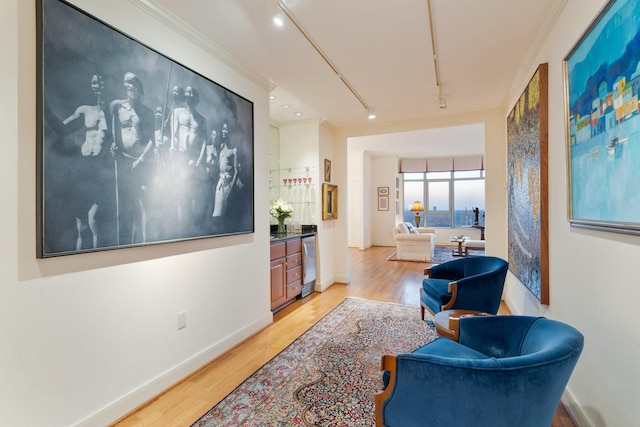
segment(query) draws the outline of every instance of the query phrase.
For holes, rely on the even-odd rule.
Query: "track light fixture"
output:
[[[344,75],[340,72],[336,66],[307,32],[285,4],[283,0],[272,0],[278,14],[282,11],[283,16],[286,16],[291,24],[297,28],[300,33],[309,43],[347,88],[367,111],[369,119],[375,119],[375,113],[364,100],[362,97],[350,83]]]
[[[446,109],[447,105],[446,98],[442,95],[441,76],[438,61],[438,55],[436,41],[436,37],[433,16],[432,3],[431,5],[432,0],[427,0],[428,13],[430,33],[432,46],[432,55],[435,75],[436,91],[438,99],[439,109]]]

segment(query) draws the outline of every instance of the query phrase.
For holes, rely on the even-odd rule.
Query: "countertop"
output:
[[[272,234],[270,235],[270,239],[272,243],[274,242],[286,240],[288,239],[301,237],[302,238],[311,236],[315,236],[316,234],[315,232],[299,233],[289,232],[287,233],[277,234]]]

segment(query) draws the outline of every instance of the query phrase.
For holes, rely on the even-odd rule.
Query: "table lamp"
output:
[[[424,207],[420,201],[415,201],[412,206],[410,210],[411,211],[416,213],[414,218],[415,218],[416,227],[420,227],[419,226],[421,219],[420,212],[424,211]]]

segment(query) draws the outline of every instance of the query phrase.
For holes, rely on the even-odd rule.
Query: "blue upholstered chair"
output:
[[[499,308],[508,266],[508,262],[498,257],[486,256],[470,256],[435,265],[427,269],[427,277],[423,280],[421,290],[421,314],[423,321],[425,317],[425,309],[429,310],[432,314],[449,309],[462,309],[479,311],[492,314],[497,314]]]
[[[410,353],[382,357],[383,389],[374,396],[377,426],[396,427],[428,426],[433,427],[464,426],[485,427],[550,427],[564,389],[583,349],[583,335],[570,325],[540,317],[516,316],[474,316],[460,319],[459,343],[442,337]]]

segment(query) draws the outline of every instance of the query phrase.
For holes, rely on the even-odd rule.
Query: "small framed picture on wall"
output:
[[[379,197],[380,196],[388,196],[389,194],[389,187],[378,187],[377,189]]]
[[[331,182],[331,162],[329,159],[325,159],[324,162],[324,181],[327,182]]]
[[[388,211],[389,209],[389,197],[387,196],[379,196],[378,199],[378,210],[381,211]]]

